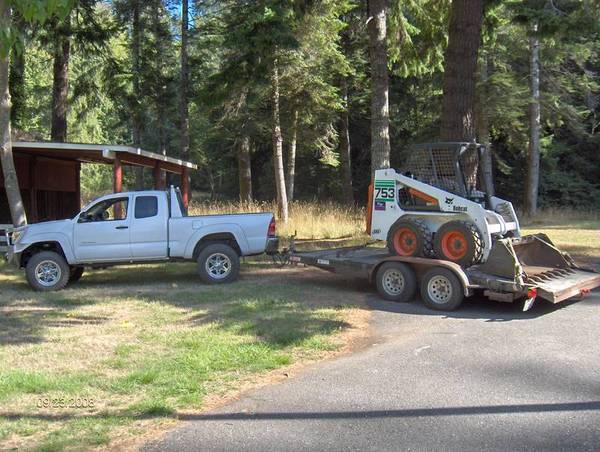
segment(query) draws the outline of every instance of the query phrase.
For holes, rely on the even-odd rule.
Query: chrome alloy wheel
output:
[[[398,295],[404,291],[405,286],[405,282],[403,274],[397,269],[390,268],[383,273],[382,280],[382,285],[384,289],[388,294],[393,296]]]
[[[205,264],[205,268],[208,274],[214,279],[223,279],[227,277],[232,269],[232,263],[229,257],[222,253],[215,253],[210,255],[207,259]]]
[[[428,295],[432,301],[439,304],[443,304],[447,302],[451,299],[452,295],[452,286],[450,280],[444,276],[439,275],[430,279],[427,286]]]
[[[45,287],[51,287],[57,284],[61,280],[62,272],[60,266],[55,262],[51,260],[44,260],[39,263],[35,268],[35,277],[37,282],[41,285]]]

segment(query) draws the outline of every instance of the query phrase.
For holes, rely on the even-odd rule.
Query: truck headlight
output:
[[[19,229],[21,230],[14,230],[10,232],[9,233],[10,240],[12,244],[16,244],[23,236],[25,231],[24,229]]]

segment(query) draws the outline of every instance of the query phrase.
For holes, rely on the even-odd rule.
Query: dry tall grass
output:
[[[276,232],[281,236],[288,236],[297,233],[297,237],[301,239],[328,239],[346,237],[356,237],[364,234],[365,226],[365,208],[346,206],[330,202],[313,202],[297,201],[290,204],[288,224],[278,223]],[[245,212],[251,213],[260,212],[277,212],[276,202],[254,202],[250,203],[230,202],[204,202],[192,201],[189,210],[190,215],[227,214]]]

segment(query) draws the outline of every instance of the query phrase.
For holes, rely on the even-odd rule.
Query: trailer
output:
[[[429,258],[392,255],[387,249],[373,246],[347,247],[300,252],[296,252],[293,239],[286,258],[293,264],[302,264],[353,277],[367,278],[376,287],[379,294],[384,299],[397,302],[411,301],[419,290],[423,304],[432,309],[448,311],[457,309],[466,298],[479,294],[496,301],[507,302],[523,301],[523,311],[530,309],[537,297],[556,304],[576,296],[583,296],[600,285],[600,274],[591,269],[578,266],[564,254],[562,262],[555,258],[547,267],[517,266],[513,275],[500,275],[489,272],[494,269],[477,264],[466,269],[451,261]],[[546,245],[551,244],[544,235]]]

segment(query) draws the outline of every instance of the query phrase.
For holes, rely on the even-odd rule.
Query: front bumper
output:
[[[267,240],[265,251],[266,254],[274,254],[278,252],[279,244],[279,238],[277,237],[269,237]]]

